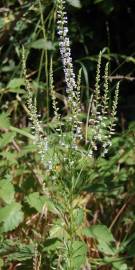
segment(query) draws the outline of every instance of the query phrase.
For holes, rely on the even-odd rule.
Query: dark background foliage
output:
[[[81,8],[76,8],[67,2],[70,32],[70,37],[72,41],[72,55],[76,62],[81,61],[87,71],[87,75],[89,79],[89,84],[93,89],[94,85],[96,62],[96,57],[100,50],[104,49],[106,57],[111,59],[111,71],[114,84],[116,81],[118,76],[125,77],[122,81],[121,88],[119,108],[120,124],[122,130],[127,126],[128,121],[131,121],[135,119],[135,97],[134,90],[135,84],[134,80],[135,72],[135,60],[134,56],[135,52],[135,40],[134,35],[135,31],[134,0],[127,1],[99,0],[81,0]],[[22,44],[23,44],[30,48],[30,43],[38,38],[42,38],[42,32],[35,30],[38,24],[40,17],[40,15],[37,1],[30,1],[32,2],[27,1],[1,1],[0,12],[0,43],[1,63],[0,72],[1,88],[6,87],[8,82],[14,77],[20,77],[21,68],[20,63],[20,49]],[[53,9],[53,1],[42,1],[44,18],[46,25],[47,37],[50,41],[52,38],[52,34],[53,20],[47,20],[47,16],[51,18],[51,13]],[[35,71],[35,79],[36,77],[41,55],[41,50],[31,49],[28,60],[28,65],[31,72]],[[58,65],[61,66],[60,62],[55,64],[58,71],[56,73],[57,81],[61,75]],[[45,80],[44,68],[40,68],[42,69],[40,80],[44,82]],[[58,58],[58,47],[57,45],[54,53],[56,58]],[[88,98],[89,94],[83,93],[84,99]],[[11,94],[8,96],[8,100],[12,99]],[[53,38],[57,43],[57,35]]]

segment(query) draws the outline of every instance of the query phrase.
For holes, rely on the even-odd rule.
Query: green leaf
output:
[[[10,126],[10,121],[8,115],[8,114],[3,112],[3,113],[0,114],[0,128],[9,128]]]
[[[84,215],[83,209],[82,209],[76,208],[78,209],[74,209],[73,214],[75,221],[76,225],[78,225],[78,226],[82,224],[83,223]]]
[[[4,29],[5,22],[4,18],[0,17],[0,29]]]
[[[14,201],[14,195],[15,193],[13,185],[10,181],[5,179],[6,180],[1,180],[0,183],[0,199],[2,199],[5,203],[9,204]]]
[[[105,254],[110,255],[114,255],[116,253],[116,249],[113,246],[115,240],[112,234],[108,228],[104,225],[93,225],[89,228],[85,228],[83,229],[83,233],[86,237],[90,237],[96,239],[98,243],[97,245],[99,250]]]
[[[98,240],[100,239],[101,240],[107,243],[114,242],[115,240],[110,230],[104,225],[93,225],[89,228],[85,228],[83,231],[83,232],[85,235],[85,236],[94,238]]]
[[[11,204],[4,207],[0,209],[0,223],[2,223],[2,225],[0,227],[0,232],[6,232],[11,231],[18,227],[19,224],[23,221],[23,217],[24,217],[23,213],[21,209],[21,205],[19,203],[13,202]]]
[[[14,131],[15,132],[20,134],[21,135],[25,136],[30,139],[35,140],[33,139],[36,138],[25,130],[29,130],[25,128],[21,129],[11,126],[10,125],[10,130]]]
[[[48,208],[46,209],[54,213],[57,213],[57,211],[54,206],[53,202],[46,196],[45,195],[41,195],[37,192],[33,192],[35,193],[32,193],[26,197],[26,201],[31,207],[36,209],[38,211],[36,212],[42,213],[44,207]]]
[[[35,245],[34,243],[28,244],[21,244],[19,240],[14,240],[16,239],[11,240],[7,239],[2,239],[4,240],[0,241],[0,254],[3,255],[7,255],[8,253],[8,256],[6,256],[6,262],[17,261],[25,261],[30,259],[34,256],[35,252]]]
[[[13,239],[0,238],[0,255],[3,256],[4,254],[8,254],[12,252],[11,251],[15,250],[15,247],[19,244],[18,241],[14,240],[16,239],[11,240]]]
[[[97,244],[99,251],[100,251],[106,254],[110,255],[114,255],[116,253],[116,249],[113,246],[113,242],[114,244],[115,240],[112,234],[108,228],[104,225],[93,225],[89,228],[84,228],[82,232],[86,237],[90,237],[96,239],[96,241],[99,243]]]
[[[53,50],[54,50],[54,44],[52,42],[45,39],[39,39],[31,43],[31,47],[37,49]]]
[[[0,267],[3,267],[4,266],[4,262],[2,258],[0,258]]]
[[[76,62],[80,64],[83,72],[84,80],[85,78],[86,88],[86,95],[88,99],[88,103],[89,101],[89,80],[88,71],[84,64],[81,60],[77,60]]]
[[[24,245],[26,244],[22,244],[16,249],[18,249],[17,251],[12,253],[10,251],[10,254],[8,256],[8,262],[13,261],[25,261],[31,259],[34,255],[35,250],[35,246],[34,244]]]
[[[20,88],[20,87],[25,85],[25,80],[22,78],[15,78],[11,80],[10,81],[7,86],[7,88],[14,89],[18,88],[19,90]]]
[[[68,3],[73,6],[77,8],[81,8],[81,4],[80,0],[67,0]]]
[[[112,243],[108,243],[104,241],[100,240],[98,240],[98,245],[97,246],[99,251],[107,255],[113,255],[111,256],[115,255],[116,251],[116,250],[112,245]]]
[[[43,209],[44,203],[45,205],[45,199],[37,192],[33,192],[35,193],[32,193],[26,197],[26,201],[30,206],[31,207],[36,209],[38,213],[39,212],[41,213]]]
[[[126,264],[122,261],[115,261],[117,262],[113,262],[113,264],[112,264],[114,268],[112,269],[121,270],[128,270],[128,268],[127,264]]]
[[[19,158],[25,156],[27,156],[27,154],[31,153],[36,151],[37,149],[36,145],[32,144],[28,144],[30,145],[26,145],[23,147],[22,148],[19,154],[18,155]]]
[[[17,153],[15,152],[8,152],[4,151],[0,154],[2,155],[5,160],[6,158],[6,160],[10,165],[17,164]]]
[[[16,134],[15,132],[7,132],[9,133],[4,133],[0,139],[0,148],[3,148],[4,147],[11,142],[12,142]]]
[[[71,252],[72,252],[71,255],[72,255],[71,260],[71,269],[77,269],[79,270],[81,266],[85,264],[86,260],[87,250],[86,244],[80,241],[74,241],[72,245]]]
[[[49,233],[50,237],[51,238],[55,238],[59,239],[63,241],[63,238],[66,239],[66,242],[68,238],[69,240],[69,235],[66,229],[65,230],[65,226],[64,222],[63,222],[59,219],[55,222],[58,224],[54,224],[51,228]]]
[[[43,251],[48,251],[46,252],[52,251],[56,251],[56,249],[58,249],[61,245],[61,243],[59,239],[57,238],[53,238],[49,239],[45,241]]]

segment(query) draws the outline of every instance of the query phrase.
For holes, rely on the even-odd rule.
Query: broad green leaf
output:
[[[90,237],[96,239],[97,243],[98,242],[97,246],[98,246],[99,251],[103,252],[105,254],[110,255],[114,255],[116,253],[116,249],[113,246],[113,242],[114,244],[115,240],[112,234],[108,228],[104,225],[93,225],[89,228],[85,228],[83,229],[83,233],[86,237]]]
[[[5,114],[4,112],[0,114],[0,128],[9,128],[10,126],[10,121],[8,116],[6,112]]]
[[[35,193],[32,193],[26,197],[26,200],[29,205],[33,208],[34,208],[40,213],[44,212],[43,211],[44,206],[45,207],[50,211],[54,213],[57,213],[57,211],[56,211],[53,203],[48,197],[44,195],[41,195],[37,192],[33,192]]]
[[[0,148],[3,148],[4,147],[11,142],[12,142],[16,134],[15,132],[7,132],[9,133],[4,133],[0,139]]]
[[[14,195],[15,193],[13,185],[10,181],[5,179],[6,180],[0,180],[0,199],[2,199],[5,203],[9,204],[14,201]]]
[[[59,218],[57,221],[57,224],[54,224],[51,228],[49,234],[51,239],[52,238],[56,238],[61,240],[61,238],[63,242],[63,238],[66,239],[67,242],[67,238],[68,240],[70,236],[69,235],[66,229],[65,230],[65,226],[64,222],[62,222]]]
[[[71,269],[77,269],[79,270],[81,266],[83,266],[84,265],[86,261],[87,249],[86,244],[80,241],[74,241],[72,246],[71,253],[72,251],[71,255],[72,253],[71,257],[72,255],[71,260]]]
[[[98,240],[98,242],[97,246],[99,251],[107,255],[113,255],[111,256],[115,255],[116,251],[117,250],[113,247],[112,243],[110,243],[100,240]]]
[[[115,240],[110,230],[104,225],[93,225],[89,228],[85,228],[83,231],[83,232],[85,236],[95,238],[97,240],[102,240],[102,241],[107,243],[114,242]]]
[[[45,205],[45,199],[37,192],[33,192],[35,193],[32,193],[26,197],[26,201],[30,206],[30,207],[34,208],[39,212],[41,213],[43,209],[44,203]]]
[[[54,46],[52,42],[45,39],[39,39],[31,43],[31,47],[37,49],[53,50],[54,50]]]
[[[20,87],[25,85],[25,80],[22,78],[15,78],[11,80],[10,81],[7,86],[7,88],[15,89],[18,88],[19,90]]]
[[[18,227],[19,224],[23,221],[23,217],[24,217],[23,213],[21,209],[21,205],[19,203],[13,202],[11,204],[4,207],[0,209],[0,221],[1,225],[0,228],[0,232],[6,232],[11,231]]]
[[[73,6],[77,8],[81,8],[81,4],[80,0],[67,0],[68,3]]]

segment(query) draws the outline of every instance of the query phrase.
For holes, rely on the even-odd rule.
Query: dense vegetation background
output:
[[[89,1],[81,1],[81,8],[76,8],[72,5],[68,5],[68,12],[70,20],[70,35],[72,42],[73,58],[77,61],[81,61],[87,71],[87,79],[91,87],[95,77],[94,73],[96,65],[96,56],[100,50],[104,48],[106,57],[111,57],[111,71],[116,78],[113,78],[113,80],[117,79],[117,75],[120,75],[124,77],[133,77],[131,78],[125,78],[122,89],[121,101],[119,106],[121,114],[122,121],[134,120],[135,115],[134,106],[134,48],[135,44],[134,37],[135,22],[134,15],[134,1]],[[44,44],[36,44],[32,45],[32,42],[43,37],[42,30],[38,28],[40,17],[40,13],[37,1],[32,1],[29,3],[26,1],[4,1],[1,5],[1,18],[0,22],[1,32],[0,36],[1,50],[1,81],[2,87],[6,85],[13,76],[19,77],[20,72],[20,49],[22,44],[27,45],[28,49],[32,47],[29,58],[29,66],[31,71],[35,70],[35,77],[37,76],[35,68],[38,68],[41,55],[41,51]],[[55,30],[53,23],[53,1],[46,1],[43,4],[43,11],[45,20],[46,34],[48,39],[55,42],[55,50],[54,54],[58,57],[57,35],[54,36]],[[39,75],[38,73],[38,77],[42,76],[41,79],[45,81],[45,75],[42,69]]]
[[[26,96],[25,83],[22,72],[22,45],[24,45],[28,56],[27,61],[28,76],[31,81],[34,95],[37,99],[38,110],[41,115],[45,126],[49,119],[50,126],[53,130],[52,117],[53,119],[52,103],[49,91],[49,73],[50,57],[53,56],[55,86],[62,115],[66,114],[65,92],[63,82],[63,73],[58,44],[58,39],[56,31],[56,17],[55,0],[30,1],[24,0],[2,0],[0,4],[0,132],[0,231],[0,268],[9,270],[18,269],[32,269],[31,264],[36,241],[39,246],[39,252],[43,254],[42,269],[50,269],[50,262],[55,260],[55,256],[52,251],[56,248],[56,243],[46,243],[43,236],[52,217],[49,216],[47,221],[40,221],[39,214],[41,210],[42,203],[37,206],[30,196],[31,192],[38,192],[43,171],[38,156],[31,140],[32,136],[29,128],[28,119],[29,112],[26,106]],[[83,71],[81,98],[84,116],[87,112],[89,100],[94,88],[98,52],[103,49],[103,65],[106,60],[110,60],[110,80],[112,84],[111,91],[112,95],[117,81],[121,80],[120,94],[118,112],[117,134],[113,140],[113,145],[107,159],[97,160],[95,166],[91,172],[94,182],[88,192],[90,196],[87,207],[90,211],[87,218],[88,224],[96,224],[100,222],[111,228],[117,242],[117,248],[120,247],[116,257],[122,259],[111,261],[103,257],[101,248],[90,253],[90,257],[95,258],[96,263],[93,269],[135,269],[135,236],[134,231],[135,205],[135,120],[135,17],[134,0],[113,0],[66,0],[69,22],[70,39],[72,43],[72,54],[77,72],[81,66]],[[94,245],[92,241],[86,240],[90,251]],[[112,247],[107,247],[111,249],[109,256],[113,254]],[[89,169],[86,163],[86,173]],[[40,269],[36,265],[34,269]],[[40,260],[37,254],[37,261]],[[102,252],[106,251],[106,246]]]

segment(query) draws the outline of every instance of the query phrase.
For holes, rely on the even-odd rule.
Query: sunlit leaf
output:
[[[81,4],[80,0],[67,0],[68,3],[73,6],[77,8],[81,8]]]
[[[15,193],[13,185],[9,180],[5,179],[4,180],[0,180],[0,197],[4,202],[9,204],[14,201],[14,195]]]
[[[51,228],[49,234],[51,239],[52,238],[57,238],[61,240],[63,239],[63,238],[67,240],[68,238],[69,240],[69,235],[67,231],[64,227],[64,222],[62,222],[59,218],[57,221],[57,224],[54,224]]]
[[[114,255],[116,253],[116,249],[114,247],[115,240],[112,234],[108,228],[104,225],[93,225],[89,228],[87,228],[83,229],[83,234],[87,237],[93,238],[97,241],[97,245],[99,250],[100,251],[106,254],[110,255]]]
[[[21,205],[19,203],[13,202],[11,204],[1,208],[0,211],[0,221],[1,225],[0,228],[0,232],[6,232],[11,231],[18,227],[18,226],[23,220],[23,213],[21,209]]]
[[[98,242],[97,246],[99,251],[107,255],[113,255],[111,256],[115,255],[116,251],[117,250],[113,247],[112,243],[110,243],[103,241],[99,239]]]
[[[72,268],[75,269],[80,269],[81,266],[85,264],[86,260],[87,249],[86,244],[80,241],[74,241],[72,245],[72,249],[71,264],[71,270]]]
[[[84,217],[84,214],[83,209],[76,208],[78,209],[74,209],[73,214],[76,224],[77,225],[81,225],[83,221]]]
[[[7,132],[9,133],[4,133],[0,139],[0,148],[3,148],[4,147],[11,142],[12,142],[16,134],[15,132]]]
[[[44,207],[48,207],[47,208],[49,211],[57,213],[57,211],[56,211],[53,203],[48,197],[44,195],[41,195],[37,192],[33,192],[35,193],[32,193],[26,197],[26,200],[29,205],[33,208],[34,208],[39,212],[41,213],[42,212]]]
[[[87,237],[91,237],[102,240],[107,243],[112,242],[116,241],[115,240],[111,232],[105,225],[101,225],[97,224],[98,225],[93,225],[88,228],[85,228],[83,231],[83,232]]]
[[[6,112],[5,114],[4,112],[0,114],[0,128],[9,128],[10,126],[10,121],[8,116]]]
[[[128,268],[127,263],[126,265],[123,261],[119,260],[120,261],[113,262],[112,266],[113,264],[113,269],[118,270],[128,270]]]

